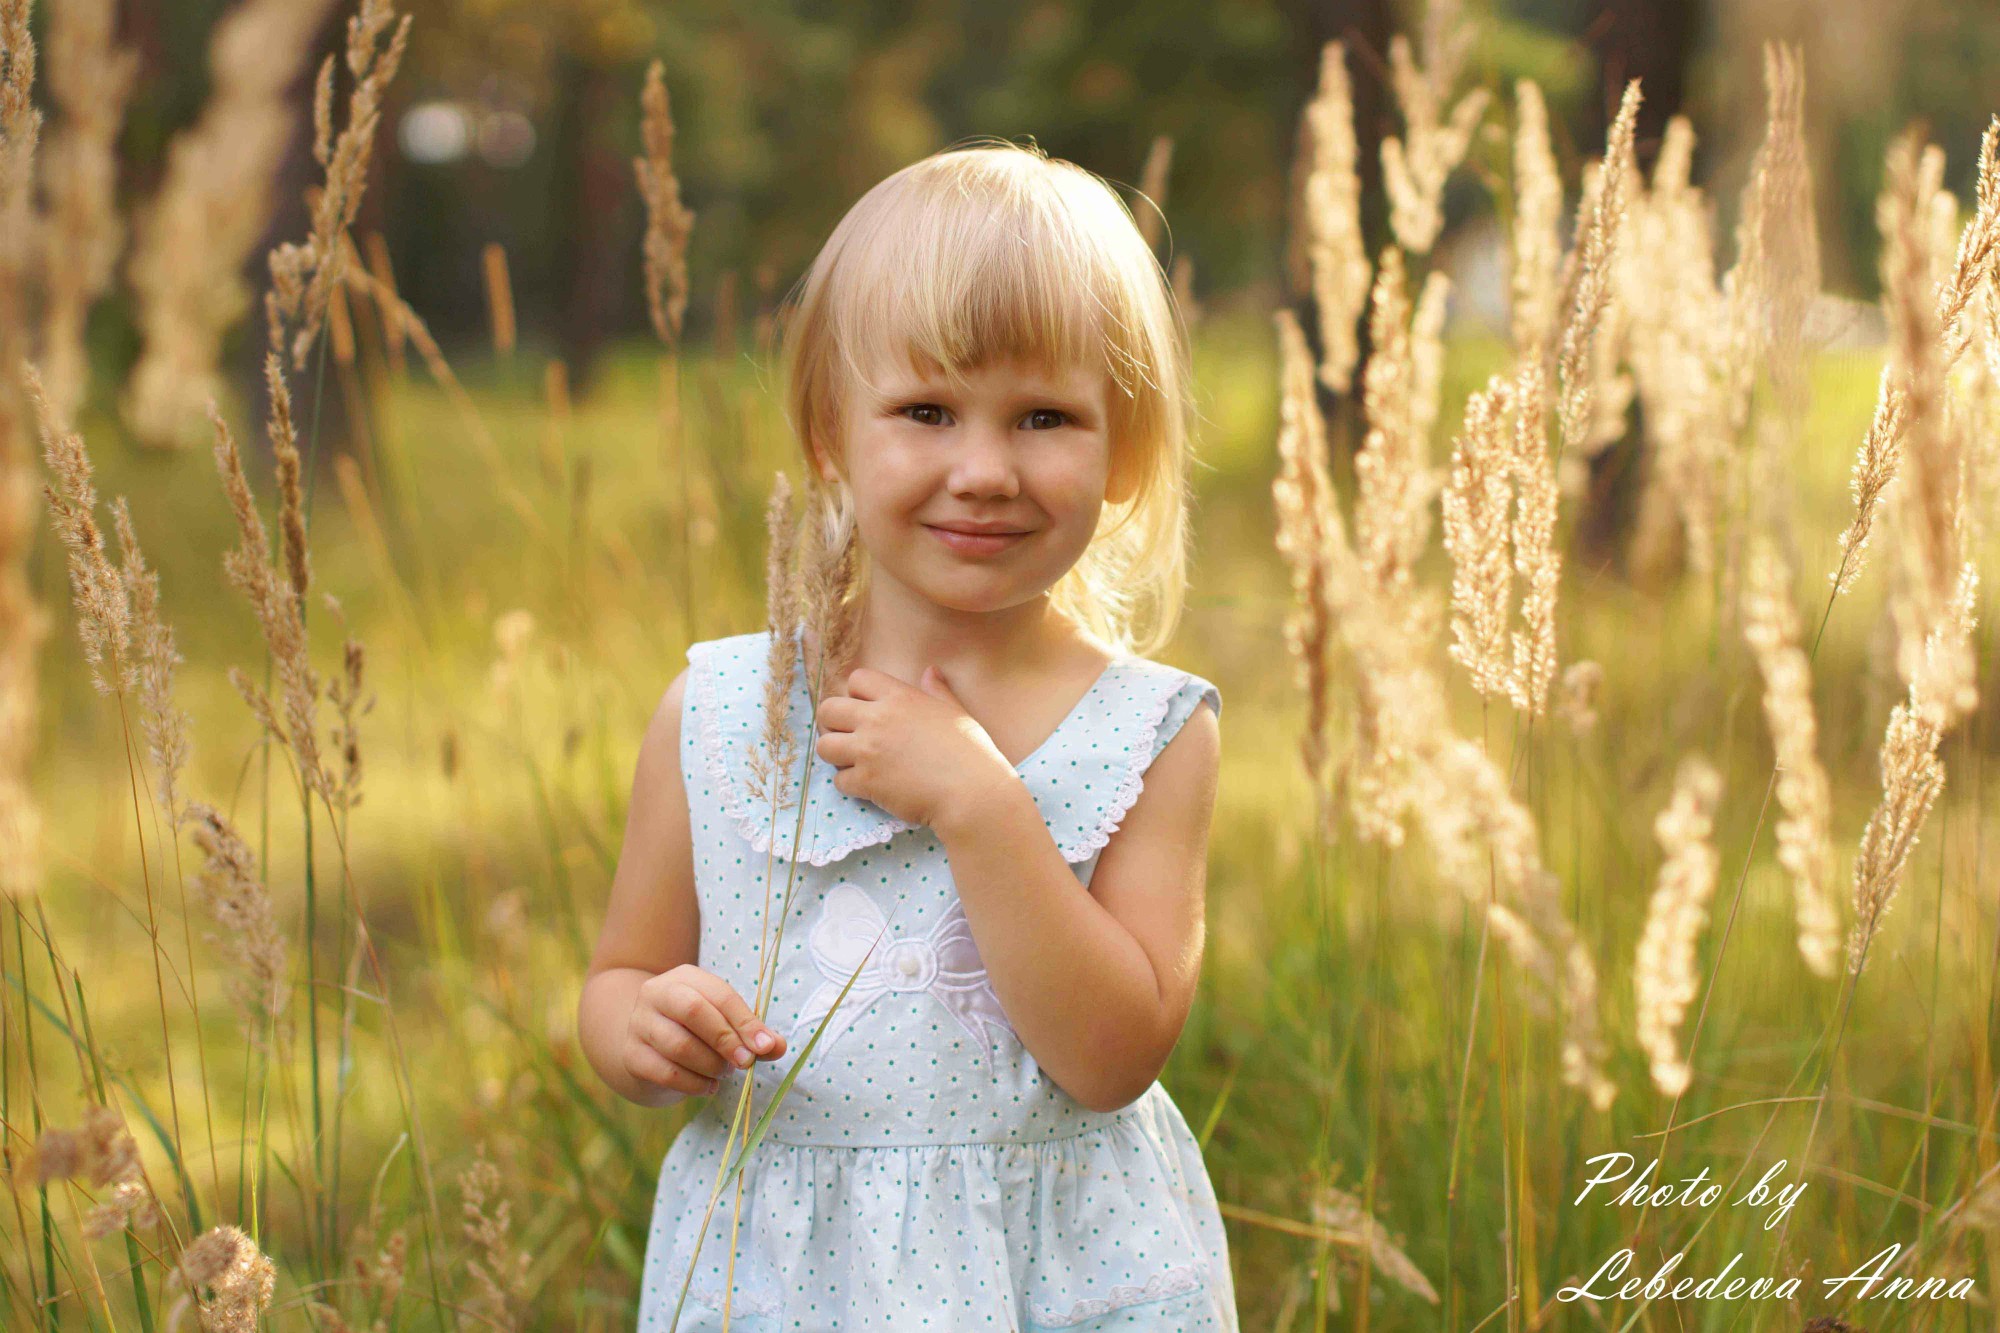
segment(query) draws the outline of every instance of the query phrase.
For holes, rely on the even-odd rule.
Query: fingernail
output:
[[[768,1051],[773,1046],[773,1038],[771,1033],[767,1031],[759,1031],[753,1039],[753,1043],[759,1050]]]
[[[734,1059],[738,1065],[747,1067],[754,1058],[748,1049],[739,1047],[735,1053]]]

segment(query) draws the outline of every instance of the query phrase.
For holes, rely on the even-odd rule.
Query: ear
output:
[[[810,450],[815,469],[824,483],[831,484],[836,483],[840,478],[838,467],[828,450],[819,441],[813,441]]]

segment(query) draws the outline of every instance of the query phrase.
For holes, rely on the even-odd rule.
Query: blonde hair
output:
[[[1164,272],[1114,188],[1092,172],[1031,147],[984,139],[925,157],[876,184],[840,220],[787,304],[783,343],[787,415],[807,461],[808,513],[823,525],[824,549],[836,556],[855,538],[852,498],[844,478],[829,485],[817,473],[819,456],[842,462],[848,394],[898,352],[911,367],[933,366],[960,384],[966,371],[994,360],[1018,359],[1052,372],[1101,358],[1109,379],[1110,487],[1099,526],[1085,552],[1051,589],[1051,606],[1110,648],[1144,655],[1170,639],[1183,608],[1188,559],[1191,440],[1195,421],[1187,333]],[[869,561],[862,559],[850,603],[859,606]]]

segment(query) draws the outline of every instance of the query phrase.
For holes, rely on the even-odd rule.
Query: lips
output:
[[[980,531],[961,531],[933,525],[925,525],[930,532],[949,548],[961,554],[982,556],[995,554],[1009,549],[1029,534],[1021,531],[998,530]]]

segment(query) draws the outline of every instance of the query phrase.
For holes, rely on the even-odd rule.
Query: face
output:
[[[1053,376],[1025,364],[999,361],[971,369],[962,388],[902,365],[876,374],[877,392],[858,384],[848,409],[844,472],[854,501],[859,538],[871,557],[872,575],[939,605],[968,612],[1000,610],[1043,596],[1079,559],[1096,531],[1109,482],[1111,457],[1105,373],[1077,367]],[[822,459],[820,471],[830,482],[837,475],[831,462]]]

